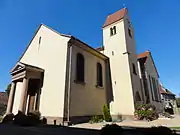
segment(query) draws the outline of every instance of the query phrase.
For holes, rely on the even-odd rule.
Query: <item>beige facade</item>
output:
[[[39,110],[41,112],[42,116],[55,117],[63,117],[64,113],[64,96],[65,82],[66,74],[65,76],[66,69],[67,45],[68,40],[71,38],[63,36],[56,32],[48,28],[44,25],[41,25],[34,36],[22,57],[20,58],[19,62],[38,67],[42,68],[44,71],[43,81],[43,85],[41,89],[40,103]],[[22,102],[22,97],[21,99],[23,83],[21,82],[16,83],[15,95],[14,100],[13,109],[13,113],[17,113]]]
[[[70,106],[70,116],[91,116],[95,114],[100,115],[102,114],[102,108],[106,103],[106,74],[105,69],[106,71],[105,63],[106,57],[103,58],[102,56],[97,56],[78,46],[74,45],[72,47],[72,59],[73,57],[71,73],[72,79],[71,79]],[[85,68],[84,81],[83,83],[79,82],[76,82],[76,57],[77,53],[81,53],[84,56],[85,60]],[[102,66],[103,85],[102,87],[96,86],[97,80],[97,63],[100,63]]]
[[[140,103],[144,103],[146,97],[140,82],[141,75],[141,71],[138,67],[136,49],[134,36],[134,32],[125,8],[115,13],[115,16],[119,16],[118,20],[114,19],[114,14],[108,17],[103,27],[103,47],[97,50],[84,43],[73,36],[61,34],[50,28],[42,24],[39,27],[24,53],[11,72],[12,78],[12,87],[8,103],[7,114],[12,113],[16,114],[20,111],[26,114],[31,111],[38,110],[41,112],[42,116],[46,117],[49,124],[64,122],[64,121],[71,122],[79,121],[83,119],[97,115],[102,115],[102,111],[103,105],[108,104],[110,107],[111,116],[121,115],[131,117],[134,115],[135,104]],[[152,70],[151,65],[149,65],[148,73],[149,73],[156,78],[158,74],[154,74],[154,70]]]
[[[144,53],[139,55],[138,62],[139,69],[141,73],[142,87],[145,94],[145,103],[149,103],[155,105],[159,112],[160,110],[160,113],[163,109],[163,107],[160,95],[160,89],[159,80],[159,76],[150,52],[148,51],[147,51]]]

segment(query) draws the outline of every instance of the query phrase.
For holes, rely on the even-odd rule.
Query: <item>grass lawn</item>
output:
[[[176,130],[180,130],[180,127],[170,127],[171,129]]]

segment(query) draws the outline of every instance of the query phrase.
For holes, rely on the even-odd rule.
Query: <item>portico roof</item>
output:
[[[20,62],[19,62],[13,67],[14,68],[10,71],[11,75],[23,70],[30,70],[43,72],[44,70],[41,68],[27,64]]]

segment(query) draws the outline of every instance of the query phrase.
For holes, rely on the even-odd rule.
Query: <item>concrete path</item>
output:
[[[18,135],[16,134],[23,135],[99,135],[100,133],[100,129],[106,124],[111,124],[109,123],[98,123],[94,124],[84,123],[85,124],[80,124],[71,126],[71,127],[54,126],[46,125],[48,126],[29,127],[23,127],[12,125],[4,124],[0,124],[0,134],[5,135]],[[125,129],[123,133],[123,135],[142,135],[142,129],[144,130],[145,128],[139,128],[142,127],[160,126],[161,125],[171,127],[179,127],[180,125],[180,116],[170,120],[159,119],[151,122],[139,121],[126,121],[128,120],[119,123],[115,123],[121,126],[130,126],[123,129]],[[132,127],[134,128],[129,128]]]
[[[149,122],[145,121],[125,120],[123,122],[115,123],[121,126],[136,127],[146,127],[159,126],[174,127],[180,127],[180,116],[175,116],[175,118],[171,119],[159,119],[152,121]],[[85,123],[81,124],[73,125],[72,127],[82,128],[91,129],[100,129],[105,125],[110,123],[96,123],[92,124],[88,123]]]

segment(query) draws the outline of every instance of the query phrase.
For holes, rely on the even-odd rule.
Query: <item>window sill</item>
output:
[[[74,83],[78,84],[85,85],[86,83],[82,81],[74,80]]]
[[[104,89],[104,87],[102,86],[94,85],[97,87],[95,88]]]

